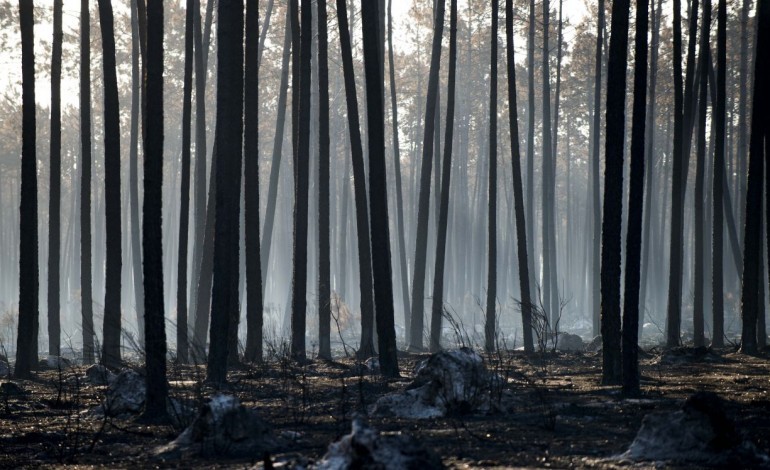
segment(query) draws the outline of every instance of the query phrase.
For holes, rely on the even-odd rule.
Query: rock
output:
[[[416,377],[405,392],[393,393],[381,397],[374,406],[374,413],[380,415],[393,415],[398,417],[423,419],[444,416],[450,413],[459,414],[466,414],[487,404],[489,386],[494,377],[488,371],[481,356],[470,348],[461,348],[456,350],[444,351],[433,354],[426,360],[420,363],[416,369]]]
[[[585,351],[590,352],[598,352],[602,350],[602,336],[600,335],[596,335],[585,347]]]
[[[85,376],[90,383],[94,385],[106,385],[113,381],[117,376],[104,366],[100,364],[93,364],[86,369]]]
[[[0,378],[5,377],[10,377],[10,366],[7,361],[0,360]]]
[[[270,433],[270,429],[266,422],[261,419],[256,410],[242,406],[237,397],[219,394],[210,398],[202,407],[191,425],[169,444],[156,449],[155,454],[163,458],[181,457],[186,454],[194,454],[206,457],[215,456],[240,457],[261,457],[277,445]]]
[[[565,332],[559,334],[557,342],[557,350],[565,352],[585,351],[585,345],[582,338],[578,335]]]
[[[59,356],[52,355],[48,355],[43,359],[39,361],[39,365],[41,369],[58,370],[64,370],[72,366],[71,361],[63,357]]]
[[[379,432],[359,420],[354,420],[350,434],[344,436],[337,442],[330,444],[327,452],[315,468],[322,470],[341,470],[353,468],[373,468],[389,470],[410,469],[420,469],[427,470],[444,468],[441,459],[414,438],[406,434],[401,433],[385,434]]]
[[[146,396],[146,386],[144,378],[136,372],[129,369],[122,371],[109,382],[102,410],[107,416],[118,416],[128,414],[136,414],[140,412],[144,403]]]
[[[0,394],[7,396],[16,396],[25,395],[27,392],[22,387],[17,384],[13,382],[3,382],[0,386]]]
[[[727,462],[736,457],[734,451],[745,453],[739,449],[740,439],[734,425],[725,412],[723,402],[716,394],[709,392],[698,392],[686,400],[681,410],[673,412],[659,412],[646,415],[636,436],[626,452],[620,457],[632,460],[671,460],[713,465]]]

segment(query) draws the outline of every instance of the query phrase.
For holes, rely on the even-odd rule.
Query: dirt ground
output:
[[[384,394],[408,387],[416,364],[428,355],[404,355],[400,360],[403,379],[385,380],[368,372],[352,358],[332,362],[315,360],[301,365],[279,357],[260,366],[236,368],[230,375],[230,390],[245,406],[256,407],[283,443],[270,455],[274,461],[313,462],[322,457],[329,443],[349,432],[354,417],[365,417],[372,426],[382,431],[402,431],[412,435],[441,456],[445,465],[454,468],[531,467],[586,467],[603,468],[656,466],[655,462],[632,463],[615,457],[627,450],[647,412],[679,409],[686,398],[697,391],[713,391],[726,400],[726,410],[742,436],[763,452],[770,454],[770,356],[749,357],[729,349],[714,351],[683,349],[664,353],[654,350],[642,354],[642,397],[622,399],[618,387],[600,386],[601,356],[596,353],[556,353],[528,357],[518,351],[484,358],[489,368],[505,379],[491,409],[440,419],[414,420],[367,416],[373,403]],[[185,419],[173,426],[144,426],[129,418],[105,418],[88,411],[102,403],[106,387],[93,385],[82,379],[84,367],[69,367],[63,370],[38,371],[35,381],[12,381],[24,391],[17,393],[9,385],[0,390],[0,468],[41,467],[246,468],[262,460],[210,458],[160,461],[151,452],[176,437],[186,424]],[[214,391],[201,384],[204,373],[202,367],[170,365],[171,397],[195,407]],[[667,463],[678,468],[693,466],[685,462]]]

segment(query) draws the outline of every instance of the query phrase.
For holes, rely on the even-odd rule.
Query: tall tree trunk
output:
[[[743,318],[741,352],[754,355],[758,350],[757,339],[757,319],[764,310],[764,305],[759,304],[757,292],[765,287],[760,282],[761,277],[758,268],[761,250],[762,193],[763,165],[763,157],[770,149],[770,125],[763,115],[770,105],[770,95],[765,84],[770,80],[770,67],[767,60],[756,60],[754,74],[751,131],[749,147],[749,168],[746,204],[746,220],[744,246],[744,267],[742,280],[741,311]],[[763,58],[770,54],[770,1],[759,0],[757,4],[757,35],[755,48],[756,58]]]
[[[81,170],[80,216],[81,240],[81,293],[82,315],[83,349],[83,359],[86,364],[94,363],[94,333],[93,314],[91,248],[91,97],[90,82],[91,78],[90,63],[90,19],[89,4],[87,0],[81,0],[80,106],[81,156],[80,166]]]
[[[437,0],[435,12],[429,78],[425,111],[425,122],[422,150],[422,155],[415,249],[413,276],[411,321],[409,327],[409,348],[418,351],[423,350],[424,308],[424,300],[428,237],[428,227],[430,207],[430,192],[432,164],[434,153],[434,141],[436,105],[436,99],[438,92],[441,46],[444,24],[445,0]]]
[[[550,13],[549,0],[543,0],[543,34],[542,67],[541,65],[543,90],[542,97],[543,130],[542,141],[543,148],[542,191],[542,196],[541,200],[543,221],[542,220],[543,260],[543,302],[547,314],[551,316],[551,324],[555,324],[558,316],[558,304],[554,270],[556,253],[552,251],[552,229],[554,225],[554,217],[552,200],[553,192],[555,157],[552,153],[553,149],[551,126],[550,71],[549,28]]]
[[[369,189],[370,213],[378,216],[370,218],[372,265],[378,344],[381,373],[387,377],[399,377],[395,334],[391,260],[385,157],[384,113],[384,85],[382,43],[382,37],[377,26],[380,16],[377,2],[362,0],[361,4],[363,44],[367,97],[367,111],[369,155]]]
[[[639,394],[638,328],[640,304],[639,290],[640,284],[640,261],[642,238],[642,224],[644,195],[645,151],[645,140],[648,45],[647,41],[648,27],[648,0],[638,0],[636,7],[635,51],[634,60],[634,95],[632,123],[628,227],[627,233],[622,338],[622,389],[625,396]]]
[[[132,0],[131,4],[132,62],[132,90],[130,128],[129,159],[129,192],[131,251],[132,257],[132,276],[139,345],[144,345],[144,295],[142,275],[142,251],[140,229],[141,222],[139,216],[138,163],[139,130],[140,108],[140,98],[143,93],[143,80],[140,74],[140,42],[139,23],[136,0]]]
[[[326,0],[318,0],[318,82],[319,104],[319,159],[318,176],[319,180],[318,227],[318,254],[319,272],[318,276],[319,322],[319,357],[331,359],[331,346],[330,342],[331,326],[331,276],[330,243],[330,156],[328,50],[327,27],[328,19],[326,7]]]
[[[743,0],[740,15],[740,47],[739,80],[740,94],[738,108],[738,136],[737,143],[738,175],[738,186],[736,192],[736,199],[739,209],[740,239],[745,235],[742,231],[745,225],[745,201],[747,189],[747,159],[748,153],[747,118],[749,114],[747,107],[747,102],[751,92],[749,85],[750,65],[750,59],[748,45],[750,32],[749,27],[749,11],[751,7],[751,0]]]
[[[50,143],[50,186],[49,209],[49,246],[48,269],[48,317],[49,355],[60,356],[61,331],[60,310],[60,269],[61,247],[61,69],[63,32],[62,27],[62,16],[63,4],[62,0],[54,0],[53,37],[51,68],[51,120]]]
[[[697,163],[695,185],[695,220],[694,289],[693,334],[695,347],[703,347],[705,342],[704,335],[705,280],[704,235],[704,204],[705,192],[704,187],[706,152],[706,122],[708,79],[709,43],[709,31],[711,19],[711,5],[710,0],[703,0],[703,15],[701,25],[701,38],[699,64],[700,73],[699,82],[698,137],[696,155]]]
[[[216,214],[214,248],[213,282],[211,304],[210,350],[208,356],[207,381],[216,384],[226,383],[227,366],[230,346],[229,335],[233,312],[238,312],[239,240],[240,197],[243,131],[243,50],[243,32],[244,20],[242,0],[220,0],[218,4],[217,46],[217,121],[215,131],[215,140],[217,149],[216,182]]]
[[[158,421],[165,420],[167,416],[168,385],[166,381],[166,342],[164,309],[162,251],[162,202],[164,123],[163,91],[163,3],[158,1],[151,1],[147,11],[147,47],[145,80],[147,103],[145,118],[144,151],[144,199],[142,231],[143,235],[143,273],[145,297],[146,386],[147,392],[143,417],[147,421]]]
[[[403,202],[399,138],[399,132],[398,109],[396,95],[395,69],[393,43],[392,8],[392,0],[388,0],[388,51],[391,107],[392,113],[392,130],[396,199],[397,224],[401,286],[405,329],[410,323],[411,315],[408,282],[408,267],[406,253],[405,229],[404,225]]]
[[[518,117],[518,109],[516,101],[516,85],[513,34],[513,0],[506,0],[506,60],[508,79],[509,122],[511,140],[512,168],[516,226],[519,277],[521,296],[522,326],[525,352],[530,353],[534,351],[531,310],[532,306],[531,297],[527,239],[527,229],[525,215],[520,159]]]
[[[107,367],[119,367],[121,355],[120,350],[121,320],[121,273],[122,267],[121,238],[120,163],[120,126],[114,31],[112,5],[110,0],[98,0],[103,52],[104,114],[105,188],[104,192],[105,202],[106,270],[104,310],[104,325],[102,361]]]
[[[601,288],[601,325],[603,342],[602,357],[602,383],[607,384],[617,384],[621,379],[621,343],[620,339],[621,327],[620,283],[621,277],[621,239],[623,184],[623,162],[627,53],[629,13],[629,0],[614,0],[612,8],[607,84],[605,155],[605,185],[603,209],[602,239]]]
[[[668,347],[676,347],[680,341],[682,273],[682,251],[684,195],[683,184],[683,179],[685,160],[683,153],[683,107],[682,74],[681,66],[682,62],[681,0],[674,0],[673,25],[673,47],[674,115],[673,158],[672,168],[671,213],[670,260],[667,317],[666,330],[666,342]]]
[[[22,50],[22,158],[21,175],[20,220],[19,283],[19,311],[15,374],[16,378],[29,378],[37,362],[36,338],[37,334],[37,318],[39,314],[38,296],[39,286],[38,251],[36,149],[35,89],[34,38],[34,8],[32,0],[19,0],[19,15]]]
[[[245,29],[246,33],[245,42],[244,123],[244,205],[246,280],[246,307],[247,333],[245,353],[245,361],[258,362],[262,360],[263,295],[262,282],[259,212],[259,148],[258,144],[259,122],[259,75],[259,38],[257,34],[259,23],[259,15],[258,2],[247,2],[246,8]]]
[[[495,350],[496,334],[497,266],[497,77],[498,43],[498,0],[492,0],[492,13],[490,67],[489,130],[489,183],[488,216],[488,264],[485,333],[485,350],[491,352]],[[550,119],[550,117],[544,117],[544,122]],[[548,8],[544,6],[544,12]],[[550,141],[546,144],[550,146]]]
[[[177,322],[176,329],[177,351],[177,361],[182,364],[188,363],[187,289],[188,279],[187,263],[188,259],[188,243],[190,192],[191,141],[192,87],[193,43],[194,0],[186,0],[183,93],[182,133],[182,155],[180,217],[178,237],[178,252],[177,267],[178,271],[177,284]]]
[[[605,16],[604,5],[604,0],[598,0],[598,15],[595,62],[594,83],[594,98],[591,143],[592,152],[591,161],[591,177],[593,190],[592,194],[593,218],[593,235],[591,270],[591,275],[592,323],[594,335],[600,334],[600,316],[601,312],[600,303],[601,298],[600,289],[600,278],[601,266],[600,262],[601,244],[601,234],[600,229],[602,217],[602,209],[600,205],[600,159],[601,93],[602,51]]]
[[[646,305],[650,251],[653,240],[651,238],[651,227],[653,196],[653,173],[655,169],[654,160],[655,138],[656,96],[658,65],[659,39],[660,38],[659,27],[661,23],[662,0],[658,0],[658,5],[655,9],[655,1],[650,2],[653,23],[651,29],[651,47],[648,108],[646,114],[647,121],[645,127],[646,136],[645,141],[645,197],[643,213],[644,220],[642,241],[643,245],[643,251],[641,259],[641,278],[639,323],[640,333],[644,320],[644,314],[646,310]]]
[[[357,243],[359,255],[359,280],[361,296],[360,302],[362,331],[361,336],[361,341],[358,353],[359,357],[369,357],[374,353],[373,334],[374,312],[374,290],[369,227],[369,210],[367,204],[367,190],[360,130],[350,35],[345,0],[337,0],[337,9],[341,56],[342,54],[344,80],[351,147],[351,152],[354,182],[354,196],[356,209]]]
[[[535,130],[535,101],[534,82],[535,64],[534,60],[535,40],[535,0],[530,0],[528,27],[527,57],[528,83],[527,148],[527,207],[526,220],[530,222],[527,226],[527,240],[532,243],[532,255],[530,258],[530,263],[529,270],[532,276],[537,280],[537,255],[536,242],[534,238],[534,152]]]
[[[311,0],[301,0],[300,64],[299,71],[299,89],[294,93],[293,100],[298,100],[297,152],[295,156],[294,219],[292,293],[291,324],[291,353],[294,358],[306,358],[305,341],[307,276],[308,201],[310,142],[310,95],[312,24]]]
[[[440,343],[442,327],[442,317],[444,306],[444,269],[445,265],[451,169],[451,164],[453,145],[456,79],[457,47],[457,0],[450,0],[450,22],[449,57],[447,107],[444,155],[441,182],[441,195],[437,234],[432,308],[430,338],[430,350],[434,352],[440,350]]]
[[[725,158],[726,74],[726,0],[718,0],[717,25],[717,73],[715,113],[714,117],[716,128],[714,163],[714,172],[712,190],[713,209],[712,228],[712,301],[713,329],[711,347],[724,347],[724,275],[723,271],[724,229]]]
[[[289,73],[289,61],[291,50],[291,28],[290,13],[287,8],[281,67],[281,71],[274,138],[265,217],[260,246],[261,250],[261,273],[263,281],[262,297],[265,298],[266,281],[268,276],[268,268],[272,243],[279,181],[286,115]]]

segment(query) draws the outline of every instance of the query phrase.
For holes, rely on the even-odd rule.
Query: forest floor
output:
[[[445,466],[454,468],[543,467],[561,468],[578,467],[608,468],[657,466],[655,462],[634,463],[617,457],[628,448],[647,413],[680,409],[684,400],[697,391],[713,391],[725,400],[726,411],[743,437],[760,451],[770,454],[770,355],[746,356],[729,349],[715,351],[684,349],[665,353],[655,350],[641,354],[642,396],[630,400],[622,397],[618,386],[601,386],[601,353],[556,353],[528,356],[517,351],[484,358],[489,368],[505,379],[501,392],[506,398],[490,411],[478,411],[451,417],[422,420],[367,416],[375,400],[386,393],[405,389],[410,384],[416,363],[429,355],[405,354],[399,359],[403,378],[387,380],[369,373],[353,359],[330,361],[313,360],[302,364],[279,358],[260,366],[238,368],[229,375],[231,393],[239,397],[243,405],[256,408],[282,442],[271,454],[274,461],[313,462],[323,457],[328,445],[350,431],[352,418],[364,416],[379,431],[400,431],[412,435],[441,457]],[[261,459],[197,458],[193,460],[157,460],[152,451],[179,436],[184,423],[173,426],[146,426],[131,418],[105,418],[90,412],[104,400],[106,386],[92,385],[81,379],[85,369],[76,365],[62,370],[38,371],[34,380],[12,381],[24,391],[18,394],[6,384],[0,392],[0,468],[36,467],[121,468],[173,467],[242,468],[261,464]],[[213,391],[201,385],[203,367],[170,365],[171,397],[200,404]],[[698,466],[676,461],[674,467]]]

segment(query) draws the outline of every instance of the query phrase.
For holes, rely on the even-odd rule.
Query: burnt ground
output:
[[[642,397],[622,399],[618,387],[600,385],[601,355],[596,353],[556,353],[528,357],[518,351],[485,358],[490,369],[506,379],[491,389],[493,409],[431,420],[368,417],[369,424],[382,431],[403,431],[413,435],[441,456],[445,465],[456,468],[528,466],[561,468],[572,467],[608,468],[652,465],[656,462],[636,464],[615,457],[627,449],[647,412],[679,409],[683,401],[696,391],[713,391],[726,400],[726,413],[733,419],[740,434],[763,452],[770,453],[770,355],[746,356],[729,349],[714,351],[683,349],[664,353],[655,350],[642,354]],[[176,467],[245,468],[261,460],[209,458],[161,461],[152,455],[153,449],[174,439],[191,417],[174,426],[143,426],[130,417],[108,419],[89,412],[103,401],[106,387],[93,385],[82,379],[84,367],[70,367],[63,370],[39,371],[33,381],[13,381],[25,391],[18,395],[6,385],[0,393],[0,467],[75,466],[79,468],[104,467]],[[315,360],[301,365],[279,357],[260,366],[238,368],[230,374],[230,390],[244,405],[257,408],[281,442],[271,457],[277,461],[290,459],[296,462],[319,460],[329,443],[349,432],[352,418],[366,415],[368,407],[382,394],[407,388],[415,364],[428,355],[404,355],[400,360],[403,379],[386,380],[367,372],[351,358],[331,362]],[[171,396],[194,407],[214,391],[201,385],[202,367],[170,365]],[[688,467],[686,461],[673,466]]]

